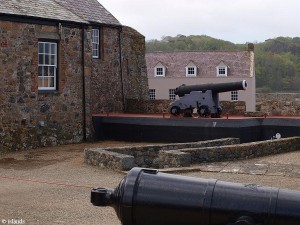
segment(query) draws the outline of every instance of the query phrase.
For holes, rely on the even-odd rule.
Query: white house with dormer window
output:
[[[256,107],[255,90],[255,78],[254,55],[254,48],[249,45],[247,50],[241,51],[212,51],[168,52],[152,52],[146,53],[146,59],[148,79],[149,88],[151,91],[152,100],[155,92],[155,99],[169,99],[174,100],[175,96],[174,92],[175,88],[183,84],[190,85],[198,84],[236,82],[239,81],[246,80],[247,84],[247,90],[220,93],[219,97],[221,101],[245,101],[246,105],[246,111],[255,111]]]

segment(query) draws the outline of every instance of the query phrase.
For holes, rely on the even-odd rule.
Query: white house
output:
[[[174,93],[175,88],[183,84],[190,85],[194,84],[217,83],[235,82],[237,81],[246,80],[247,84],[247,90],[226,92],[227,93],[220,93],[220,101],[246,101],[246,111],[255,111],[256,102],[255,93],[256,95],[254,52],[254,45],[249,43],[246,51],[200,51],[178,52],[154,52],[146,53],[146,59],[149,87],[149,95],[150,99],[169,99],[173,100],[176,97]]]

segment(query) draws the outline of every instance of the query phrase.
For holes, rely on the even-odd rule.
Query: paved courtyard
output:
[[[80,225],[84,224],[91,225],[120,225],[118,218],[112,208],[101,208],[92,206],[90,202],[90,192],[91,188],[100,186],[113,188],[117,186],[124,175],[114,171],[86,165],[83,161],[83,150],[85,147],[106,146],[123,146],[128,143],[116,142],[101,142],[97,143],[87,143],[38,149],[4,154],[0,155],[0,203],[1,207],[0,216],[0,225],[15,221],[21,224],[65,224]],[[232,182],[250,183],[254,183],[266,186],[270,186],[300,190],[300,151],[283,154],[240,161],[204,164],[198,165],[192,168],[187,168],[168,171],[188,176],[219,179]]]

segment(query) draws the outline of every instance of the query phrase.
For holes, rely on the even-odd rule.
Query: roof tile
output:
[[[216,77],[216,67],[223,61],[230,69],[230,76],[239,77],[249,77],[250,75],[251,59],[249,51],[222,51],[204,52],[196,51],[194,52],[154,52],[146,53],[146,60],[148,77],[154,77],[154,68],[159,62],[167,67],[166,77],[185,77],[186,75],[185,67],[192,61],[198,68],[198,72],[197,76],[208,77]]]
[[[121,25],[119,21],[110,13],[96,0],[0,0],[0,14],[8,14],[13,15],[26,16],[49,19],[64,21],[69,21],[81,23],[94,23],[114,25]]]
[[[54,0],[57,2],[62,5],[67,9],[73,12],[77,15],[81,17],[81,18],[90,22],[93,22],[103,24],[117,25],[121,25],[119,21],[109,12],[96,0]]]
[[[5,0],[1,0],[0,9],[0,13],[15,15],[24,16],[36,17],[41,18],[70,21],[84,23],[88,23],[86,21],[72,12],[63,7],[52,0],[8,0],[10,1]]]

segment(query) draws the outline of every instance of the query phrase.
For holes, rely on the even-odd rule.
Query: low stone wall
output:
[[[222,113],[223,115],[227,114],[232,115],[244,115],[246,111],[246,103],[243,101],[220,101],[220,105],[222,109]]]
[[[135,160],[131,163],[131,168],[135,166],[146,167],[150,167],[161,168],[165,161],[169,161],[170,162],[175,159],[165,157],[162,165],[161,161],[161,157],[164,157],[160,153],[162,151],[177,150],[191,148],[197,148],[214,146],[233,145],[239,144],[241,141],[237,138],[226,138],[222,139],[212,140],[206,141],[185,143],[165,144],[152,145],[140,146],[126,147],[100,148],[84,149],[84,159],[86,163],[103,167],[120,170],[128,170],[124,168],[129,164],[129,160],[124,156],[129,156]],[[180,160],[175,157],[179,165],[186,165],[185,161]],[[181,153],[177,155],[183,155],[186,153]],[[111,162],[105,162],[105,160],[113,161]],[[173,163],[174,165],[177,163]]]
[[[268,115],[271,116],[300,116],[300,93],[256,93],[256,111],[258,112],[252,113],[246,112],[246,106],[245,102],[239,101],[235,102],[227,101],[220,101],[220,104],[223,110],[223,115],[227,114],[232,115],[260,116]],[[144,100],[126,99],[126,112],[131,113],[168,113],[168,106],[173,101],[169,100]]]
[[[169,100],[142,100],[130,99],[126,99],[126,107],[125,112],[128,113],[144,113],[142,114],[148,113],[152,114],[153,113],[168,113],[168,110],[169,104],[173,101]]]
[[[295,99],[300,98],[300,93],[258,93],[256,94],[257,102],[266,101],[295,101]]]
[[[156,113],[169,113],[168,109],[169,105],[172,101],[170,100],[142,100],[130,99],[126,99],[126,108],[125,112],[128,113],[151,113],[149,114]],[[223,111],[222,113],[224,114],[237,115],[242,115],[244,114],[246,110],[246,106],[245,102],[241,101],[233,101],[235,102],[227,101],[220,101],[220,105]]]
[[[291,138],[286,138],[271,140],[241,144],[237,145],[225,146],[221,146],[198,148],[182,149],[181,152],[187,153],[191,154],[191,163],[213,162],[220,161],[224,161],[240,159],[244,159],[265,156],[267,155],[283,153],[293,151],[300,150],[300,137],[289,137]]]
[[[292,137],[286,138],[241,144],[239,144],[239,139],[233,138],[223,139],[199,142],[174,144],[141,146],[137,147],[102,148],[84,149],[84,159],[86,163],[102,167],[118,170],[128,170],[135,166],[160,168],[181,167],[186,167],[195,164],[205,162],[227,161],[231,160],[253,158],[267,155],[283,153],[293,151],[300,150],[300,137]]]
[[[156,163],[157,168],[163,168],[182,167],[186,167],[190,166],[192,161],[191,154],[189,153],[183,152],[179,150],[170,150],[168,151],[160,151],[158,160],[157,165]]]
[[[129,170],[135,166],[134,160],[133,156],[126,155],[104,150],[100,148],[95,148],[93,149],[85,149],[84,154],[84,158],[85,162],[92,165],[111,169],[118,170]]]
[[[272,116],[300,116],[300,94],[294,93],[259,93],[256,95],[257,99],[256,110],[264,114]]]

